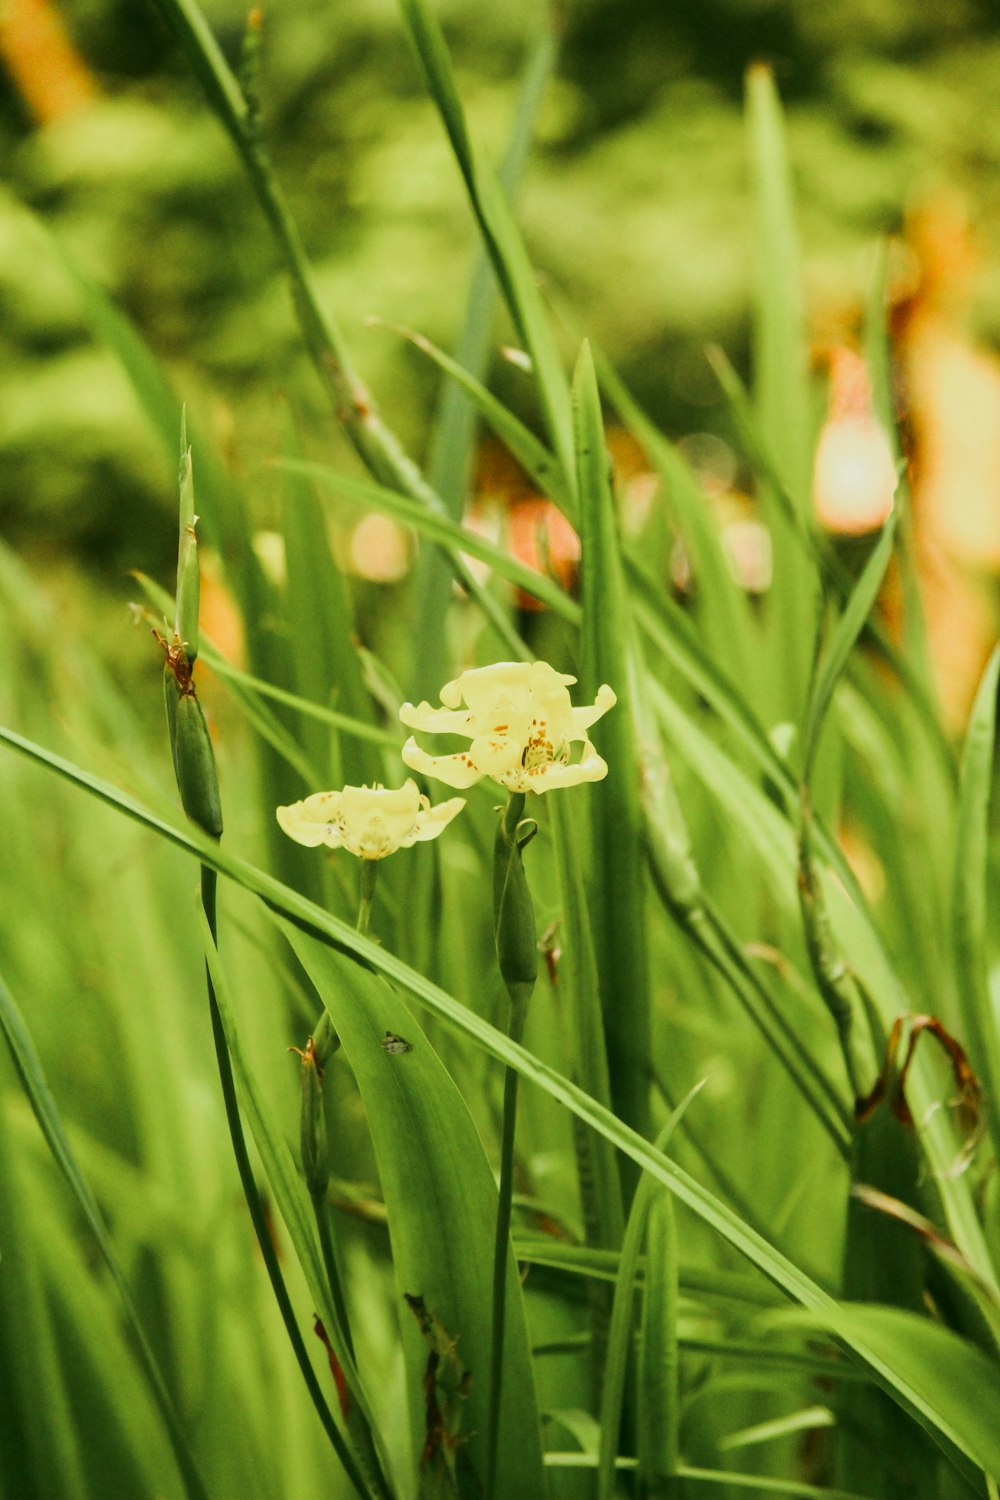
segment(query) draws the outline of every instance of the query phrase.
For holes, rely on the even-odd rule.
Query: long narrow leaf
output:
[[[995,1151],[1000,1160],[1000,1040],[986,965],[989,937],[987,905],[988,875],[988,821],[994,773],[1000,650],[995,648],[982,677],[970,717],[963,754],[954,871],[954,933],[955,963],[961,1012],[973,1059],[988,1105],[987,1121]]]
[[[111,1275],[140,1364],[172,1445],[184,1487],[191,1500],[208,1500],[206,1492],[169,1393],[140,1320],[132,1294],[97,1203],[77,1163],[35,1049],[18,1007],[0,978],[0,1026],[27,1097],[50,1150],[72,1192]]]

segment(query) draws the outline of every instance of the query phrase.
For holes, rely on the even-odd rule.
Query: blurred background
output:
[[[553,18],[560,34],[558,64],[537,116],[535,147],[518,192],[528,243],[550,293],[597,342],[716,494],[739,496],[745,479],[703,346],[716,341],[746,369],[753,232],[742,111],[744,70],[758,58],[770,61],[787,111],[820,404],[829,349],[852,342],[872,280],[878,238],[893,235],[890,281],[899,409],[916,493],[925,587],[947,710],[957,724],[994,632],[994,578],[1000,563],[1000,285],[1000,123],[992,102],[1000,56],[1000,17],[983,0],[937,0],[920,8],[869,0],[818,8],[804,0],[719,0],[665,6],[654,0],[573,0]],[[142,332],[180,392],[257,495],[264,532],[275,482],[258,464],[279,446],[284,396],[303,414],[320,457],[343,448],[300,340],[273,248],[234,154],[156,13],[140,0],[6,0],[0,39],[0,139],[5,167],[0,209],[0,521],[3,536],[59,586],[69,628],[80,629],[129,595],[131,567],[168,580],[174,551],[175,478],[115,360],[93,342],[58,247],[104,286]],[[403,321],[448,349],[458,334],[476,251],[464,194],[390,0],[286,0],[264,15],[261,94],[267,139],[328,301],[387,417],[419,460],[439,390],[438,373],[396,334],[367,320]],[[524,60],[543,18],[530,0],[492,7],[454,0],[440,6],[475,136],[499,160],[509,137]],[[388,583],[408,566],[410,550],[382,526],[344,550],[350,566]],[[247,14],[241,5],[212,0],[205,10],[229,58],[238,57]],[[529,502],[513,474],[484,449],[476,487]],[[498,357],[490,381],[508,403],[523,408],[529,384],[517,366]],[[644,457],[622,440],[616,451],[624,473],[642,476]]]

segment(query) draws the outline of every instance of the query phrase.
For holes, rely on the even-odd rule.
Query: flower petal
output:
[[[408,702],[403,704],[399,711],[399,719],[408,727],[422,730],[429,733],[448,733],[469,734],[469,714],[465,709],[457,710],[436,708],[424,701],[417,705]]]
[[[541,793],[551,790],[604,779],[608,772],[607,764],[588,740],[584,740],[584,757],[577,763],[564,764],[558,761],[542,762],[521,771],[521,782],[513,789]]]
[[[617,703],[617,696],[608,684],[604,684],[599,688],[594,705],[572,708],[572,731],[567,738],[573,739],[586,738],[584,731],[611,709]]]
[[[416,771],[442,781],[447,785],[460,789],[468,787],[479,781],[484,774],[473,762],[470,755],[466,752],[445,756],[431,756],[420,747],[411,736],[402,747],[401,756],[406,765]]]
[[[427,841],[437,837],[443,830],[466,805],[466,799],[459,797],[431,806],[426,799],[421,799],[427,804],[418,812],[415,825],[408,839],[403,841],[406,848],[416,841]]]
[[[340,847],[343,842],[339,825],[342,794],[334,791],[316,793],[303,800],[287,806],[279,806],[276,810],[277,821],[286,834],[304,846],[315,847],[325,844],[333,848]]]

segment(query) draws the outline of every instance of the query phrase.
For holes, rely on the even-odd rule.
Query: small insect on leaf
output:
[[[412,1044],[393,1032],[387,1030],[380,1044],[386,1052],[392,1054],[406,1053],[412,1050]]]

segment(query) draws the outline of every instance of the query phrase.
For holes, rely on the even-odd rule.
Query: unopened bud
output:
[[[220,838],[223,828],[219,790],[214,753],[208,728],[200,703],[192,690],[184,691],[168,661],[165,671],[165,694],[176,778],[184,810],[191,819],[213,838]]]
[[[514,796],[498,828],[494,852],[494,890],[495,938],[499,969],[514,1005],[527,1003],[535,983],[538,965],[538,946],[533,902],[523,866],[522,849],[534,834],[535,826],[530,820],[518,820],[518,814],[523,805],[523,796]]]

